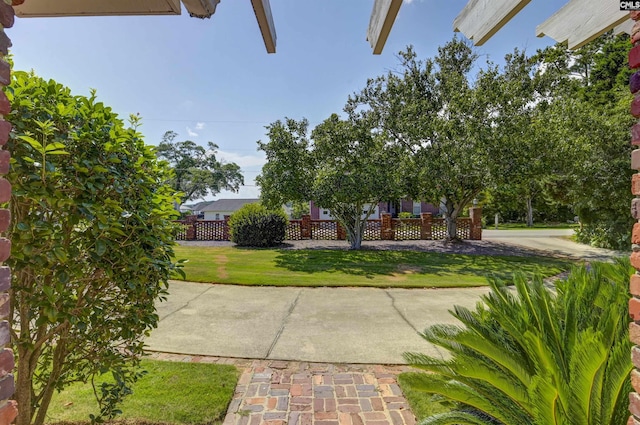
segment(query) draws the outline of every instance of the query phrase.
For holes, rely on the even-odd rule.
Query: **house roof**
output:
[[[235,211],[239,209],[246,204],[257,203],[261,201],[256,198],[250,198],[248,199],[222,199],[211,202],[203,208],[200,209],[201,212],[214,211],[227,211],[231,212]]]

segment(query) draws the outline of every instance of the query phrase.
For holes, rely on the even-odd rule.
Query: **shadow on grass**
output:
[[[516,271],[528,274],[540,273],[545,276],[555,275],[569,268],[569,262],[557,259],[541,257],[498,256],[435,253],[431,252],[368,250],[353,251],[312,249],[314,250],[280,250],[275,259],[275,266],[292,271],[308,273],[327,272],[338,272],[370,278],[376,276],[421,275],[434,275],[438,276],[458,274],[459,275],[492,276],[502,279],[509,279]]]

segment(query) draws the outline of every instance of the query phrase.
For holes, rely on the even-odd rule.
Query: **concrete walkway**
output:
[[[158,305],[160,324],[147,340],[150,350],[195,355],[212,355],[226,357],[307,361],[312,362],[388,364],[404,364],[403,351],[414,351],[437,355],[436,349],[418,335],[427,325],[435,323],[452,323],[454,319],[447,311],[455,305],[474,306],[480,295],[487,292],[487,288],[450,289],[303,288],[255,287],[204,284],[184,282],[171,282],[169,300]]]

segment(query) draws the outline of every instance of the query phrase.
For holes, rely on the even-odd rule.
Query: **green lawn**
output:
[[[226,365],[170,362],[146,360],[142,362],[143,370],[149,371],[133,387],[134,393],[126,398],[121,408],[124,413],[116,419],[138,424],[165,424],[214,425],[221,424],[234,392],[238,377],[237,369],[233,366]],[[89,424],[89,414],[98,412],[91,385],[75,384],[62,392],[54,396],[48,413],[49,417],[47,424]]]
[[[559,223],[555,222],[545,223],[534,223],[532,227],[527,226],[526,223],[499,223],[498,230],[520,230],[527,229],[531,230],[540,229],[577,229],[579,225],[575,223]],[[491,230],[495,229],[495,224],[488,221],[485,227],[487,230]]]
[[[514,272],[539,273],[545,276],[555,275],[569,268],[571,263],[565,260],[542,257],[492,256],[445,254],[409,251],[387,251],[365,250],[359,251],[337,250],[299,250],[253,249],[230,247],[196,247],[176,246],[176,259],[189,259],[184,268],[187,281],[249,285],[298,286],[361,286],[384,287],[458,287],[486,285],[488,275],[508,279]]]

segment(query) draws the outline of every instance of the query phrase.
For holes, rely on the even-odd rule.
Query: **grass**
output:
[[[381,287],[462,287],[486,285],[488,275],[508,280],[516,271],[529,274],[538,273],[548,277],[569,269],[571,263],[566,260],[544,257],[496,256],[448,254],[408,251],[365,250],[359,251],[337,250],[300,250],[254,249],[231,247],[216,247],[176,246],[175,251],[177,259],[189,259],[184,268],[187,281],[248,285],[291,286],[358,286]]]
[[[425,374],[416,372],[406,372],[398,375],[398,383],[407,399],[412,411],[419,422],[432,415],[446,412],[448,409],[444,406],[435,400],[433,395],[419,391],[416,384],[420,379],[425,379]]]
[[[149,372],[133,386],[134,393],[126,398],[121,407],[123,414],[117,417],[118,422],[150,425],[161,424],[200,425],[217,425],[222,423],[235,389],[238,377],[237,369],[233,366],[225,365],[144,360],[141,368]],[[97,406],[91,385],[78,383],[55,395],[48,412],[49,418],[46,424],[89,424],[89,414],[98,412]]]
[[[527,226],[526,223],[499,223],[498,230],[531,229],[533,230],[538,229],[576,229],[579,225],[575,223],[550,222],[536,223],[534,222],[532,227]],[[495,230],[495,225],[488,221],[485,227],[488,230]]]

